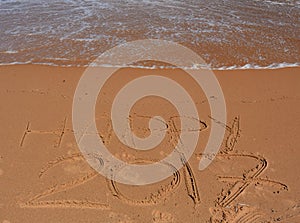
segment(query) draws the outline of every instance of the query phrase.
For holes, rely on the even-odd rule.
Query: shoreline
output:
[[[196,65],[193,67],[153,67],[155,66],[149,67],[142,66],[112,65],[93,65],[93,61],[87,65],[77,65],[67,64],[43,63],[21,62],[16,62],[14,63],[0,64],[0,67],[5,66],[3,67],[10,66],[23,66],[27,65],[36,66],[59,67],[64,68],[82,68],[86,69],[87,67],[104,68],[120,68],[141,69],[153,69],[151,70],[160,69],[174,69],[195,70],[199,70],[201,69],[215,71],[226,71],[228,70],[233,71],[238,70],[236,71],[243,70],[272,70],[290,68],[298,68],[300,67],[300,63],[296,62],[297,63],[288,63],[284,62],[280,63],[273,63],[267,66],[254,65],[250,64],[246,64],[242,66],[238,66],[234,65],[225,67],[226,66],[214,68],[208,67],[199,67]]]

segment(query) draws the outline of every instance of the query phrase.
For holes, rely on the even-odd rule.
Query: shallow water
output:
[[[300,1],[292,0],[247,0],[243,1],[231,0],[174,1],[168,0],[143,1],[137,0],[117,1],[103,0],[99,1],[95,0],[79,1],[65,0],[43,1],[35,0],[9,1],[1,0],[0,5],[0,38],[0,64],[29,63],[36,63],[71,66],[77,66],[86,65],[107,49],[125,42],[140,39],[163,39],[180,43],[198,53],[210,67],[217,69],[258,68],[274,68],[300,65]]]

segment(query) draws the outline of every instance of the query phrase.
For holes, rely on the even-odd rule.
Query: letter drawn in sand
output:
[[[55,147],[60,147],[62,142],[63,137],[66,132],[67,131],[72,132],[72,130],[66,128],[67,118],[66,116],[63,122],[63,125],[61,130],[52,130],[54,131],[48,130],[33,130],[29,127],[31,127],[31,122],[28,122],[26,126],[25,130],[22,136],[20,141],[19,146],[22,147],[24,146],[25,140],[29,134],[44,134],[55,135],[58,137],[58,141],[57,142],[54,146]]]

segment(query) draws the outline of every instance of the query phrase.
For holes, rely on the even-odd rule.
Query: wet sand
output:
[[[238,2],[234,0],[221,1],[217,0],[184,2],[180,1],[171,1],[163,2],[159,0],[145,1],[138,1],[134,0],[113,2],[109,0],[85,2],[58,0],[41,4],[37,2],[25,1],[0,1],[0,26],[4,31],[0,33],[1,40],[0,57],[1,65],[6,64],[23,63],[55,65],[87,65],[105,51],[122,43],[145,39],[162,39],[178,43],[191,49],[202,57],[210,67],[226,69],[233,67],[276,67],[299,66],[299,32],[300,28],[299,15],[299,2],[295,0],[247,1]]]
[[[168,179],[152,185],[142,186],[133,186],[123,185],[106,179],[91,168],[82,156],[77,146],[72,128],[72,101],[76,86],[85,68],[69,68],[35,65],[0,66],[0,97],[2,104],[0,108],[1,121],[0,134],[1,138],[0,157],[0,222],[6,223],[11,222],[148,222],[164,223],[173,222],[300,222],[299,155],[300,139],[298,135],[300,128],[300,83],[299,68],[289,68],[269,70],[250,70],[214,71],[223,90],[227,108],[227,123],[218,123],[227,129],[221,149],[210,166],[203,171],[198,171],[198,163],[209,135],[211,123],[219,121],[212,118],[207,101],[203,93],[180,77],[181,72],[177,70],[167,71],[132,69],[122,70],[128,76],[103,90],[101,97],[106,103],[99,101],[97,105],[96,116],[99,131],[104,143],[116,157],[128,162],[134,162],[138,159],[147,162],[162,158],[171,152],[172,146],[169,140],[164,141],[163,148],[157,148],[151,153],[141,153],[120,147],[109,124],[109,119],[101,113],[107,112],[114,93],[113,87],[119,87],[131,74],[136,75],[166,72],[182,81],[182,85],[189,86],[200,114],[201,127],[198,131],[200,140],[193,155],[185,166]],[[147,135],[147,119],[139,118],[143,115],[151,116],[162,107],[155,106],[155,98],[149,98],[143,103],[137,104],[133,118],[136,134],[143,136]],[[176,115],[174,108],[165,101],[160,101],[164,104],[163,115],[167,118]]]

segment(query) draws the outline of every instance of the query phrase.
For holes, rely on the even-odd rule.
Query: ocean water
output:
[[[300,66],[300,0],[180,0],[123,0],[54,0],[50,1],[34,0],[0,0],[0,64],[23,64],[27,63],[46,64],[66,66],[86,66],[103,52],[119,44],[141,39],[161,39],[177,42],[193,50],[201,56],[210,68],[221,69],[278,68],[276,67]]]

